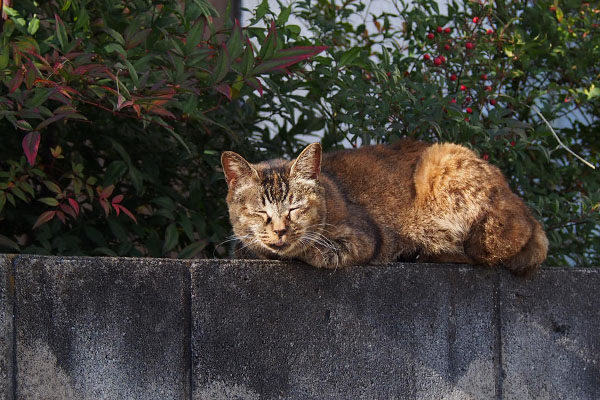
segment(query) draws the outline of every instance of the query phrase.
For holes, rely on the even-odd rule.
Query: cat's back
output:
[[[323,172],[330,177],[340,186],[342,190],[356,199],[373,197],[386,198],[393,192],[397,197],[399,188],[411,190],[414,173],[417,164],[423,153],[432,144],[406,139],[399,141],[392,145],[384,145],[366,146],[356,149],[342,150],[324,154],[322,168]]]

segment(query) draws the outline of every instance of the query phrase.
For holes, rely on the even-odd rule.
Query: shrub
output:
[[[252,128],[259,118],[254,102],[262,103],[263,81],[322,51],[324,47],[294,46],[296,31],[282,27],[284,17],[264,28],[242,29],[237,21],[230,21],[223,32],[213,31],[209,4],[199,1],[105,1],[15,2],[15,8],[6,10],[10,18],[2,26],[0,66],[3,88],[0,98],[0,125],[3,141],[0,166],[1,246],[14,251],[50,254],[85,254],[169,256],[211,256],[228,232],[222,175],[218,168],[221,150],[233,147],[249,155],[262,139]],[[266,149],[261,150],[267,156],[274,155]],[[263,44],[255,47],[250,39]]]
[[[598,228],[600,193],[598,174],[577,157],[598,165],[598,95],[598,9],[577,1],[497,2],[452,1],[443,14],[435,1],[398,2],[394,12],[369,13],[366,2],[299,1],[275,15],[264,0],[246,28],[232,21],[219,33],[208,22],[211,8],[203,1],[106,1],[18,2],[4,25],[0,47],[0,78],[4,84],[0,97],[0,127],[5,145],[0,149],[0,245],[14,251],[59,254],[97,254],[195,257],[224,255],[229,228],[224,202],[225,186],[219,167],[220,151],[233,149],[252,160],[295,155],[309,135],[320,136],[326,149],[406,138],[464,143],[501,168],[544,223],[551,241],[550,265],[598,265],[600,245]],[[287,22],[291,14],[309,27],[311,38],[302,37],[300,27]]]

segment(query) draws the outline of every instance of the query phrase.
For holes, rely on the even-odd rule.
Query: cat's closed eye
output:
[[[272,219],[270,215],[266,211],[262,210],[258,210],[260,211],[256,211],[256,215],[257,214],[261,216],[261,218],[265,219],[266,224],[268,224],[270,223]]]

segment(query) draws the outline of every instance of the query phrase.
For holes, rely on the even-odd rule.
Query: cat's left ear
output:
[[[232,188],[236,182],[258,175],[256,171],[242,156],[234,152],[226,151],[222,153],[221,161],[226,180],[229,188]]]
[[[320,143],[312,143],[303,150],[291,166],[290,175],[297,177],[316,180],[320,176],[322,157],[322,149]]]

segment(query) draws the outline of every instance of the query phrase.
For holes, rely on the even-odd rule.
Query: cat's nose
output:
[[[274,233],[276,233],[277,234],[279,238],[283,237],[287,231],[287,227],[285,227],[281,229],[274,229]]]

